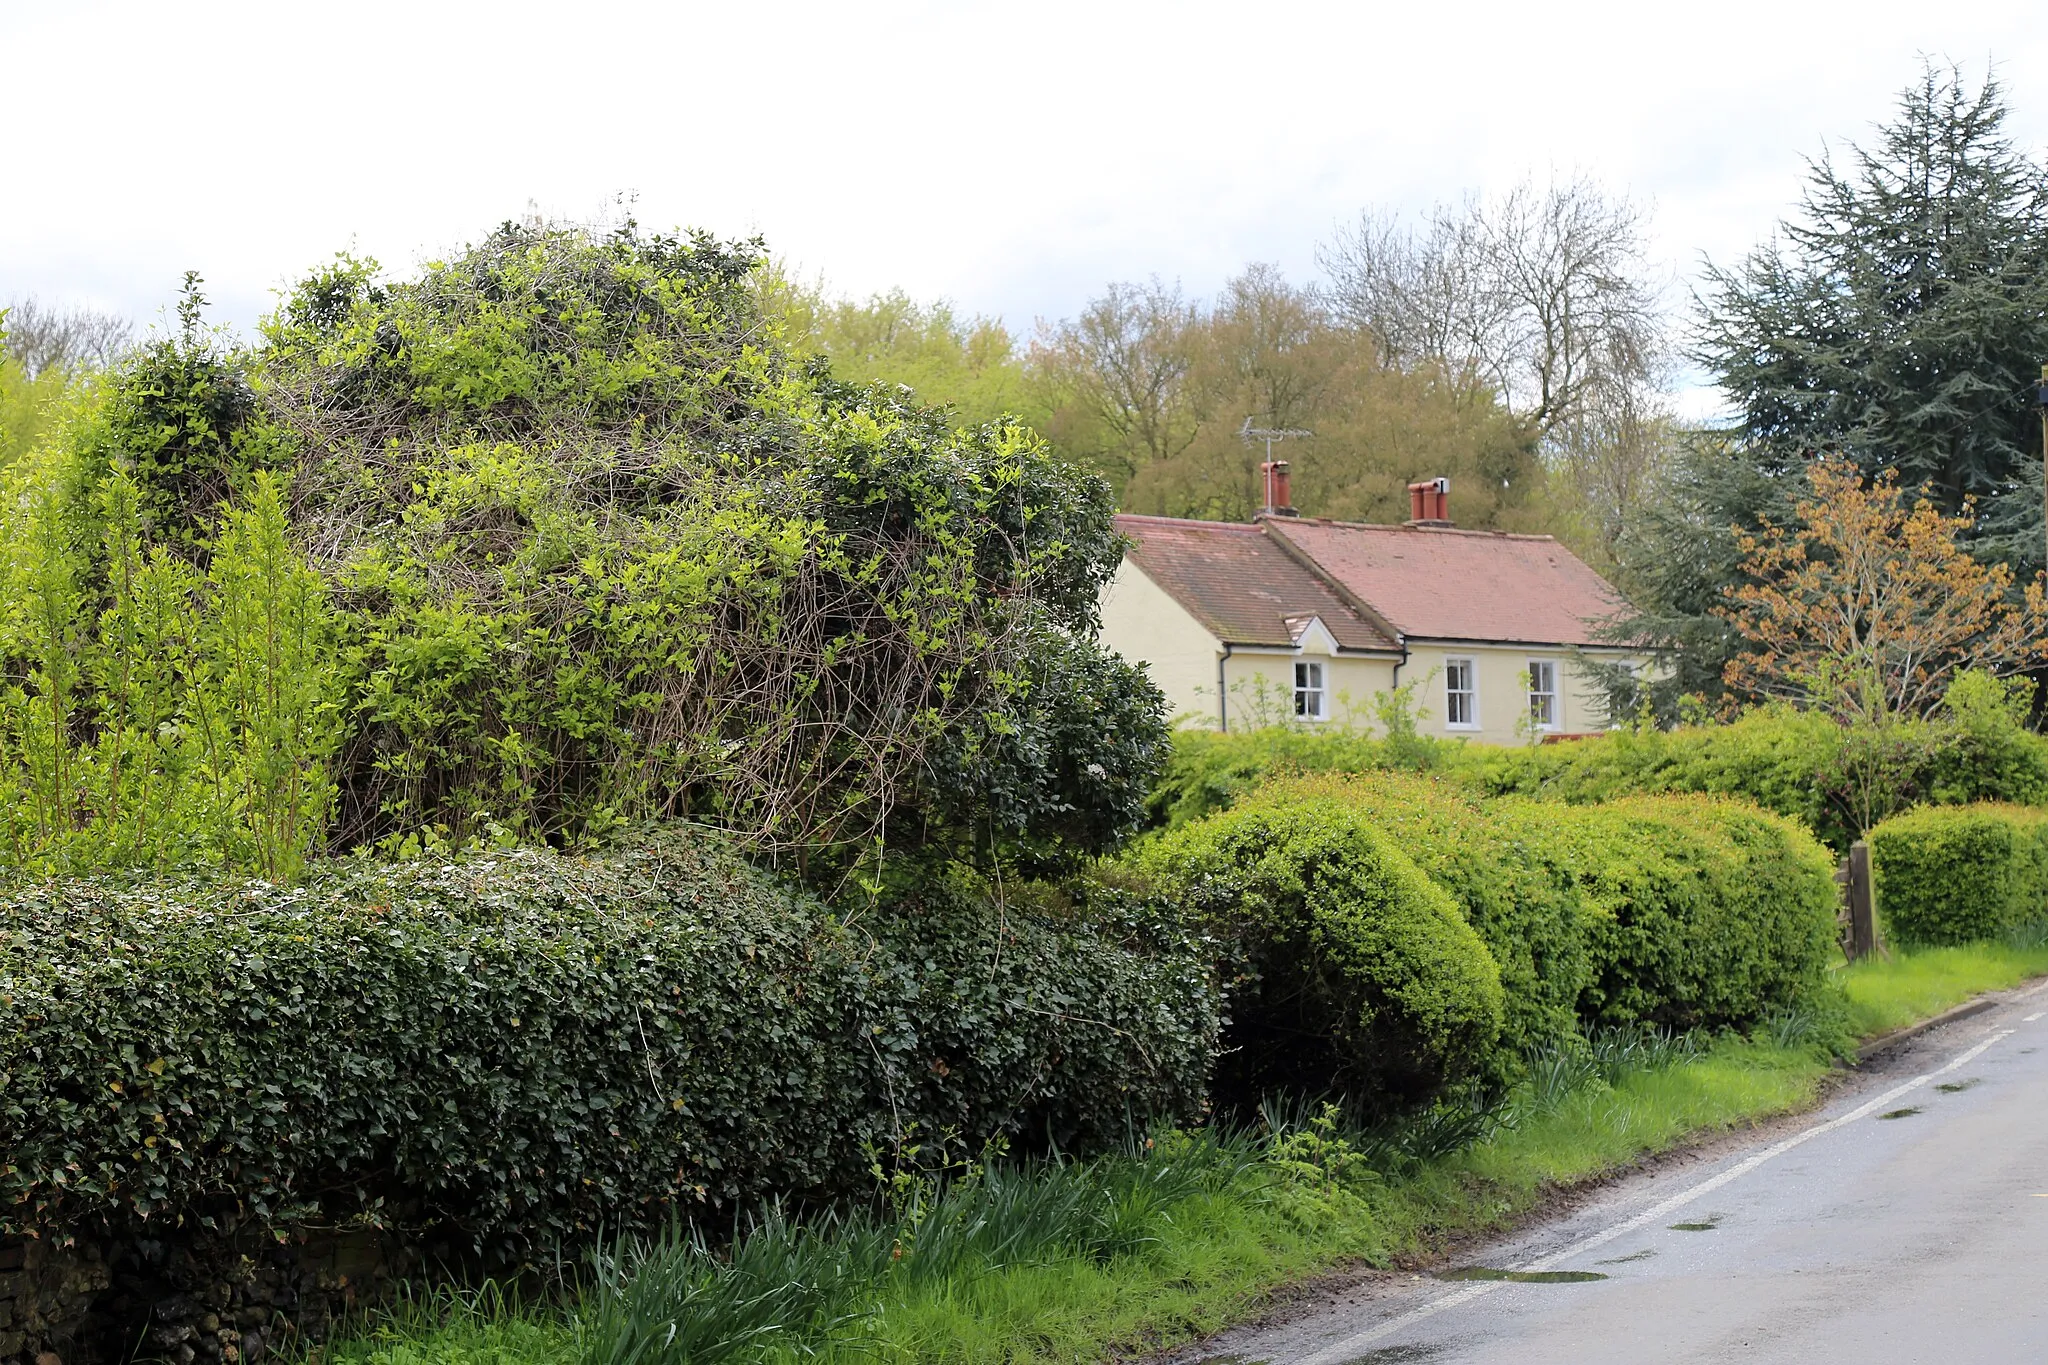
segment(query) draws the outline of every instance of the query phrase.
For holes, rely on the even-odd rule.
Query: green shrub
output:
[[[1500,1061],[1510,1074],[1532,1052],[1562,1045],[1579,1035],[1578,1005],[1591,976],[1576,884],[1533,858],[1520,834],[1493,806],[1459,785],[1438,778],[1382,773],[1364,777],[1323,776],[1275,783],[1244,799],[1246,810],[1328,798],[1356,809],[1454,898],[1498,965],[1505,1000]]]
[[[2025,729],[2029,693],[2024,685],[1967,672],[1956,679],[1933,718],[1902,720],[1881,730],[1845,727],[1822,715],[1779,707],[1759,708],[1730,722],[1659,731],[1621,730],[1597,737],[1530,746],[1495,746],[1417,737],[1402,746],[1341,729],[1313,733],[1290,727],[1231,734],[1177,732],[1172,756],[1147,805],[1153,825],[1172,827],[1225,807],[1267,781],[1299,774],[1435,770],[1494,797],[1512,794],[1587,805],[1632,795],[1679,793],[1735,796],[1801,822],[1840,854],[1875,820],[1923,801],[1947,805],[1990,800],[2048,804],[2048,740]]]
[[[0,902],[0,1233],[111,1225],[386,1223],[464,1241],[503,1257],[767,1199],[839,1192],[865,1180],[872,1150],[946,1137],[971,1147],[999,1133],[1087,1146],[1199,1108],[1218,1019],[1207,957],[1174,925],[1125,921],[1113,933],[941,903],[851,926],[706,841],[669,838],[620,856],[584,861],[538,852],[383,866],[354,861],[322,868],[297,890],[253,884],[79,881],[14,888]]]
[[[179,332],[137,350],[96,382],[58,431],[5,470],[0,510],[0,860],[43,875],[202,863],[287,881],[308,853],[459,843],[505,830],[534,843],[583,846],[640,820],[682,817],[728,829],[816,884],[921,885],[953,864],[1060,872],[1135,830],[1167,745],[1163,697],[1137,668],[1097,642],[1099,594],[1124,554],[1108,486],[1011,420],[964,429],[894,385],[851,386],[783,346],[761,305],[759,244],[512,225],[398,280],[344,259],[290,293],[253,351],[231,348],[200,326],[200,295],[188,288]]]
[[[1952,684],[1941,709],[1929,719],[1904,719],[1882,729],[1845,727],[1822,715],[1779,707],[1760,708],[1726,724],[1685,727],[1670,732],[1629,732],[1525,748],[1473,749],[1464,771],[1492,794],[1521,794],[1588,804],[1631,794],[1690,793],[1733,795],[1802,822],[1840,855],[1874,822],[1923,800],[1952,805],[1984,800],[2048,802],[2048,741],[2024,728],[2027,689],[1983,674],[1964,673]]]
[[[1885,821],[1867,835],[1878,907],[1886,935],[1905,945],[1953,945],[1996,939],[2011,929],[2042,919],[2048,912],[2048,810],[1986,803],[1964,807],[1925,807]]]
[[[1452,900],[1355,808],[1334,799],[1306,799],[1225,812],[1159,837],[1140,850],[1138,862],[1209,927],[1237,974],[1218,1089],[1229,1102],[1256,1101],[1266,1089],[1348,1090],[1380,1103],[1419,1099],[1462,1077],[1484,1074],[1501,1031],[1502,999],[1499,970]]]
[[[1441,769],[1458,764],[1467,746],[1461,741],[1439,740],[1424,736],[1406,736],[1396,744],[1354,729],[1334,728],[1312,731],[1296,726],[1273,726],[1224,734],[1208,731],[1178,730],[1173,733],[1171,755],[1148,800],[1148,813],[1154,826],[1175,827],[1231,806],[1238,797],[1275,778],[1307,774]]]
[[[1698,796],[1634,797],[1593,807],[1506,799],[1497,805],[1503,835],[1557,881],[1577,891],[1592,975],[1578,1011],[1588,1026],[1743,1027],[1805,994],[1823,978],[1836,933],[1834,859],[1798,824],[1736,801]]]

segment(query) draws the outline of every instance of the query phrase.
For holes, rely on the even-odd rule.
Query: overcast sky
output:
[[[2033,5],[1992,1],[1832,4],[1727,0],[1713,5],[1356,3],[702,4],[178,3],[0,0],[0,59],[11,131],[0,174],[0,300],[25,294],[158,319],[187,267],[203,272],[220,320],[247,327],[304,268],[345,247],[403,269],[535,207],[554,215],[593,218],[624,193],[642,224],[765,236],[771,249],[845,294],[901,286],[1013,324],[1070,315],[1106,281],[1157,273],[1203,295],[1251,259],[1311,276],[1315,243],[1367,204],[1412,209],[1535,174],[1586,172],[1652,206],[1655,251],[1679,301],[1702,256],[1731,261],[1768,233],[1798,194],[1805,158],[1868,133],[1927,56],[1999,72],[2014,108],[2013,132],[2031,149],[2048,142],[2048,23]]]

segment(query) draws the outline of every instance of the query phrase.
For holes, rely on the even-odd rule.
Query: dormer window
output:
[[[1295,715],[1299,721],[1321,721],[1327,718],[1324,666],[1321,662],[1301,661],[1294,664],[1295,686]]]

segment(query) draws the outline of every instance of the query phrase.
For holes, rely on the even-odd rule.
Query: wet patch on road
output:
[[[1475,1266],[1438,1272],[1436,1278],[1444,1280],[1469,1280],[1500,1281],[1516,1283],[1584,1283],[1604,1280],[1610,1277],[1602,1273],[1586,1271],[1521,1271]]]
[[[1595,1265],[1619,1265],[1642,1261],[1656,1255],[1656,1248],[1647,1248],[1635,1253],[1610,1259],[1596,1261]]]
[[[1918,1105],[1889,1111],[1878,1116],[1880,1121],[1901,1119],[1921,1114],[1923,1110]]]
[[[1399,1365],[1404,1362],[1426,1362],[1438,1359],[1444,1350],[1442,1346],[1416,1344],[1381,1348],[1343,1362],[1343,1365]]]
[[[1676,1223],[1669,1226],[1669,1230],[1689,1232],[1704,1232],[1716,1230],[1722,1218],[1721,1214],[1713,1214],[1703,1220]]]
[[[1981,1079],[1973,1077],[1962,1081],[1943,1083],[1936,1086],[1936,1090],[1945,1094],[1954,1094],[1966,1091],[1981,1083]]]

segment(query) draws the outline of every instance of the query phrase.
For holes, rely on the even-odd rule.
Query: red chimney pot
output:
[[[1266,515],[1283,516],[1296,516],[1291,500],[1289,464],[1286,460],[1270,460],[1262,463],[1260,467],[1264,478],[1265,505],[1262,510]]]
[[[1411,500],[1411,512],[1410,525],[1434,526],[1451,526],[1448,511],[1448,478],[1440,477],[1407,485]]]

